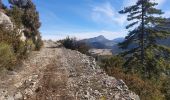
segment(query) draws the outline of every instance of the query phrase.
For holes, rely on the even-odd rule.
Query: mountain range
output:
[[[114,54],[120,52],[121,51],[118,46],[117,44],[123,41],[125,39],[123,38],[118,38],[111,40],[107,39],[102,35],[92,38],[80,40],[80,42],[84,42],[85,43],[92,48],[101,49],[112,49],[112,53]]]
[[[107,39],[102,35],[99,36],[87,39],[80,40],[80,42],[84,42],[85,43],[92,48],[99,49],[112,49],[112,53],[115,54],[119,53],[123,50],[118,47],[118,43],[123,42],[124,40],[124,38],[122,37],[111,40]],[[170,36],[169,38],[160,40],[158,40],[158,44],[164,45],[170,47]]]

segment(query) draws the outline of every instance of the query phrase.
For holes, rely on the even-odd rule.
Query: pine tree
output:
[[[159,9],[155,8],[156,4],[157,6],[158,4],[149,0],[138,0],[135,5],[130,6],[125,8],[118,13],[123,14],[128,14],[127,19],[127,20],[133,22],[125,27],[127,28],[125,29],[129,29],[131,28],[133,30],[130,30],[128,36],[126,36],[125,41],[119,44],[121,48],[126,49],[129,47],[133,47],[128,50],[126,50],[123,54],[123,56],[127,57],[126,65],[131,64],[135,62],[140,62],[141,68],[137,70],[143,70],[144,74],[151,73],[151,71],[155,71],[157,71],[153,73],[157,73],[158,69],[160,68],[157,68],[157,70],[155,70],[156,64],[157,62],[158,64],[159,59],[168,57],[167,54],[169,54],[169,48],[167,48],[158,44],[157,41],[159,39],[167,38],[170,33],[168,30],[169,27],[165,27],[169,22],[164,18],[160,15],[164,13]]]
[[[31,0],[9,0],[9,3],[12,4],[13,7],[14,5],[20,8],[27,8],[32,4]]]

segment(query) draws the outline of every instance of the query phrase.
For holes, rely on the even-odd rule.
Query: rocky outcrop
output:
[[[5,78],[0,77],[0,100],[139,100],[139,97],[134,92],[130,91],[124,82],[120,79],[116,79],[107,75],[96,63],[94,58],[87,56],[76,51],[69,50],[64,48],[57,47],[53,42],[45,42],[45,47],[39,52],[33,52],[29,59],[23,62],[23,66],[20,71],[8,72]]]
[[[0,25],[3,25],[6,29],[11,30],[13,29],[13,24],[10,19],[7,15],[0,11]]]
[[[7,15],[0,11],[0,25],[1,25],[7,29],[8,30],[13,30],[15,26],[15,24],[14,26],[10,18],[10,17],[7,16]],[[17,31],[16,31],[19,36],[20,34],[20,40],[22,41],[26,41],[26,36],[25,36],[23,31],[26,29],[22,26],[21,28],[17,29]]]

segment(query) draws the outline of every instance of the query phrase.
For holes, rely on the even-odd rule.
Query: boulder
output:
[[[0,11],[0,25],[1,25],[7,29],[9,30],[13,30],[13,24],[10,19],[7,15]]]

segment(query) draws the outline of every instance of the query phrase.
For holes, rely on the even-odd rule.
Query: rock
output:
[[[22,86],[23,83],[21,82],[19,82],[13,85],[18,88],[21,86]]]
[[[100,95],[100,92],[97,90],[95,90],[94,93],[96,95]]]
[[[14,96],[14,99],[17,100],[22,100],[23,96],[22,96],[21,92],[17,92]]]
[[[10,19],[7,15],[0,11],[0,25],[3,25],[6,29],[11,30],[13,30],[13,24]]]
[[[27,38],[26,37],[24,34],[24,30],[25,30],[24,26],[22,26],[18,29],[17,30],[17,34],[21,35],[20,36],[20,40],[22,41],[26,41]]]
[[[15,100],[14,97],[10,96],[9,96],[7,100]],[[20,100],[22,100],[21,98]]]
[[[139,96],[133,93],[130,93],[129,96],[130,96],[132,100],[140,100]]]
[[[8,71],[8,75],[16,75],[17,73],[18,72],[12,71]]]
[[[1,24],[4,28],[5,26],[5,29],[9,30],[13,30],[15,26],[15,24],[14,26],[10,18],[10,17],[7,16],[7,15],[0,11],[0,26]],[[21,36],[20,39],[20,40],[25,42],[26,40],[26,36],[25,36],[23,31],[26,29],[22,26],[21,28],[20,26],[20,28],[16,30],[17,34],[19,34]]]

